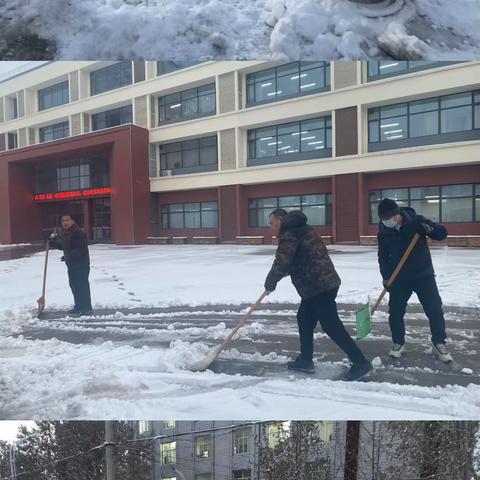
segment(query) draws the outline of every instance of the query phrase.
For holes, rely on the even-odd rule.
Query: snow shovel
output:
[[[226,338],[222,344],[215,348],[203,359],[191,365],[189,369],[194,372],[199,371],[205,371],[213,362],[220,354],[225,348],[240,328],[243,327],[250,318],[253,313],[258,307],[263,300],[267,295],[266,290],[258,299],[255,304],[251,306],[244,318],[239,322]]]
[[[37,313],[37,317],[41,317],[39,316],[43,313],[45,306],[45,295],[46,285],[47,267],[48,263],[49,247],[49,240],[47,240],[46,247],[45,259],[44,268],[43,282],[42,295],[37,301],[38,306]]]
[[[418,233],[416,233],[391,276],[387,282],[387,286],[385,287],[372,308],[369,297],[368,303],[356,312],[356,325],[357,339],[361,339],[365,337],[369,334],[373,327],[372,320],[372,316],[378,307],[389,288],[396,279],[415,246],[420,236]]]

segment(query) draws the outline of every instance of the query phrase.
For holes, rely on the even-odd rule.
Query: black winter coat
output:
[[[66,231],[61,237],[56,237],[49,242],[51,246],[56,249],[63,250],[65,262],[69,269],[73,269],[83,267],[89,267],[90,263],[87,237],[83,230],[76,225]]]
[[[430,251],[427,242],[425,230],[421,224],[426,224],[431,227],[431,231],[428,235],[431,239],[438,240],[442,240],[446,238],[448,233],[446,227],[435,223],[421,215],[417,215],[414,209],[408,207],[399,209],[403,220],[403,224],[399,230],[385,227],[382,222],[379,223],[378,244],[378,258],[381,275],[384,280],[388,280],[395,269],[416,233],[420,233],[420,238],[405,264],[397,277],[397,281],[406,281],[413,280],[427,276],[434,275],[434,271]]]
[[[279,241],[274,262],[265,282],[265,290],[270,291],[275,290],[277,283],[284,277],[290,274],[292,282],[302,299],[310,298],[321,293],[337,289],[340,285],[340,279],[329,256],[327,249],[321,238],[311,226],[307,225],[307,217],[300,211],[292,211],[286,215],[283,220],[279,236]]]

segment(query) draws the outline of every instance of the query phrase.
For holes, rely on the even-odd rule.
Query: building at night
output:
[[[480,62],[301,62],[285,63],[234,61],[176,64],[172,62],[61,62],[48,62],[0,82],[0,243],[38,242],[59,223],[62,212],[74,212],[92,241],[112,241],[118,244],[165,243],[271,243],[267,216],[274,208],[301,209],[326,240],[335,243],[369,244],[375,241],[378,220],[375,209],[383,197],[395,198],[401,206],[410,206],[448,227],[451,245],[480,245]]]

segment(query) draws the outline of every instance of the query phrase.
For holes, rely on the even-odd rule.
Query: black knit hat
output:
[[[378,216],[382,219],[387,219],[392,217],[400,213],[400,209],[398,205],[395,201],[391,199],[385,198],[379,203],[378,208]]]

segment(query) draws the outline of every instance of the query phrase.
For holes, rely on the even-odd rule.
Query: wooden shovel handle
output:
[[[218,348],[218,352],[221,352],[230,341],[240,328],[246,324],[246,323],[251,317],[253,313],[258,307],[267,295],[267,291],[264,291],[255,303],[256,304],[252,305],[245,316],[235,327],[225,339],[223,343]]]
[[[413,238],[398,264],[387,282],[387,286],[382,292],[373,306],[371,312],[372,315],[378,307],[383,298],[387,292],[389,287],[391,286],[396,279],[419,239],[420,235],[416,232]]]
[[[46,289],[47,268],[48,264],[49,246],[50,244],[48,238],[47,240],[46,247],[45,261],[44,266],[43,282],[42,293],[42,298],[44,298]]]

